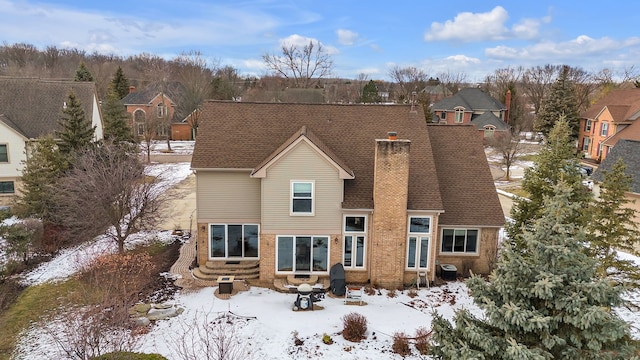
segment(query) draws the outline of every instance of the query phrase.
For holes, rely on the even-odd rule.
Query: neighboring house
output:
[[[391,288],[415,282],[418,276],[434,280],[440,264],[454,264],[460,274],[489,272],[495,262],[499,231],[504,223],[504,217],[481,142],[472,126],[426,125],[421,107],[406,105],[349,105],[229,102],[209,101],[203,105],[199,130],[192,161],[197,181],[197,261],[196,276],[206,279],[228,274],[274,282],[301,276],[328,279],[330,267],[339,262],[345,267],[347,282],[370,283]]]
[[[130,125],[135,136],[142,138],[147,134],[151,136],[155,139],[166,139],[167,136],[174,140],[193,140],[194,136],[188,118],[188,114],[182,114],[177,105],[184,95],[186,90],[182,84],[178,82],[167,82],[163,90],[161,83],[154,83],[149,85],[142,90],[137,90],[134,86],[130,86],[130,93],[121,100],[130,116]]]
[[[598,162],[604,160],[610,151],[620,139],[640,140],[640,122],[636,121],[640,115],[640,88],[631,89],[615,89],[591,106],[581,116],[578,143],[579,148],[583,153],[585,158]]]
[[[501,103],[479,88],[464,88],[452,96],[442,99],[432,105],[433,121],[436,122],[450,124],[471,124],[475,126],[480,133],[481,140],[497,135],[506,133],[511,128],[508,124],[508,111],[510,100],[510,92],[507,92],[506,98],[507,106]]]
[[[63,115],[62,111],[68,99],[68,95],[72,90],[81,105],[86,116],[95,127],[95,140],[103,139],[103,126],[101,113],[98,104],[96,88],[94,82],[81,82],[27,78],[0,77],[0,205],[9,205],[19,188],[19,180],[21,176],[23,164],[27,157],[29,144],[41,136],[48,135],[55,135],[55,130],[60,130],[59,123]]]

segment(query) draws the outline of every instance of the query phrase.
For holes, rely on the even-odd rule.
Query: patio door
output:
[[[326,236],[277,236],[277,266],[276,268],[278,272],[290,272],[302,274],[309,274],[315,272],[328,272],[328,250],[329,238]]]

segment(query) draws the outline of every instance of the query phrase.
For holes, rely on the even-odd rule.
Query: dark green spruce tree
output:
[[[80,62],[80,63],[77,69],[74,77],[74,81],[83,82],[90,82],[94,81],[94,79],[91,73],[84,62]]]
[[[109,92],[106,99],[102,105],[102,112],[104,124],[104,139],[117,144],[122,143],[133,143],[135,139],[127,121],[129,117],[124,106],[121,101],[117,92],[112,88]]]
[[[572,202],[579,204],[586,210],[592,197],[591,193],[582,183],[582,175],[579,168],[579,163],[574,145],[570,138],[570,130],[569,125],[564,119],[560,119],[556,123],[546,140],[544,146],[536,157],[534,165],[526,170],[522,182],[522,189],[527,192],[527,198],[516,198],[510,214],[513,221],[507,224],[506,228],[510,241],[517,247],[524,230],[529,228],[540,216],[543,206],[543,199],[553,194],[554,188],[561,180],[572,188],[571,198]],[[576,218],[571,221],[575,223],[579,222],[584,224],[585,219],[581,211],[575,214]]]
[[[571,130],[570,136],[572,140],[577,140],[580,122],[578,110],[578,104],[573,83],[569,79],[569,72],[570,68],[564,65],[557,79],[552,85],[548,94],[544,99],[541,105],[541,108],[536,117],[535,126],[536,130],[541,132],[546,136],[550,133],[558,119],[564,118],[568,123]]]
[[[110,87],[112,89],[117,93],[118,99],[123,99],[129,92],[129,88],[130,84],[128,79],[125,75],[121,67],[119,66],[114,75],[113,79],[111,80]]]
[[[599,261],[595,272],[599,277],[608,278],[613,281],[620,282],[636,287],[640,286],[640,268],[634,261],[620,257],[617,252],[621,251],[639,256],[640,235],[638,225],[635,221],[636,212],[633,207],[628,206],[632,201],[625,195],[631,188],[632,177],[625,173],[626,166],[620,158],[610,171],[603,171],[603,181],[600,185],[600,193],[598,198],[594,200],[589,210],[590,220],[587,227],[589,246],[585,248],[587,254]]]
[[[376,83],[372,80],[370,80],[364,87],[363,89],[361,102],[364,103],[377,103],[381,101],[381,99],[378,93],[378,89]]]
[[[62,152],[67,154],[75,150],[76,151],[91,145],[94,139],[95,128],[86,117],[80,102],[79,102],[72,90],[68,96],[65,106],[63,109],[63,115],[59,123],[61,130],[56,132],[56,136],[60,139],[59,147]]]
[[[34,217],[42,219],[45,223],[54,221],[54,207],[55,203],[54,196],[57,190],[56,183],[68,168],[68,163],[64,154],[59,151],[58,146],[55,140],[52,136],[38,138],[29,150],[29,155],[23,163],[22,178],[21,176],[22,187],[20,192],[17,197],[14,213],[21,218]]]
[[[568,184],[561,182],[553,188],[552,196],[546,196],[540,215],[531,228],[523,233],[523,248],[517,249],[507,243],[501,254],[496,270],[489,276],[489,282],[477,275],[466,281],[476,303],[486,313],[481,320],[466,311],[457,312],[454,320],[455,326],[435,312],[433,323],[433,341],[432,354],[438,359],[540,359],[634,359],[640,354],[637,342],[631,339],[628,325],[613,312],[612,308],[623,304],[620,294],[623,288],[595,275],[596,261],[584,252],[585,228],[573,221],[581,211],[581,204],[572,201],[573,188]]]

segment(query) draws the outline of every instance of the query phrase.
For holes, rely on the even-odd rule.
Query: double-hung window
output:
[[[583,140],[583,145],[582,150],[587,152],[589,151],[590,139],[591,138],[585,137]]]
[[[601,136],[607,136],[608,134],[608,122],[603,122],[601,125]]]
[[[478,235],[479,231],[476,229],[443,229],[442,234],[442,242],[441,253],[466,253],[477,254],[478,250]]]
[[[429,255],[430,227],[431,217],[409,217],[409,224],[407,250],[407,260],[406,267],[410,269],[427,268],[429,261]]]
[[[162,118],[166,116],[167,114],[167,106],[161,103],[160,102],[157,106],[156,110],[158,119],[159,118]]]
[[[457,123],[461,123],[463,122],[464,110],[463,108],[456,108],[455,111],[455,117],[454,122]]]
[[[361,269],[365,268],[366,241],[366,216],[345,216],[344,221],[344,237],[343,260],[343,266],[346,268]]]
[[[585,125],[585,131],[586,131],[590,132],[591,130],[592,125],[592,121],[590,120],[586,120]]]
[[[314,211],[314,183],[311,181],[291,181],[291,200],[290,215],[313,215]]]
[[[8,146],[5,144],[0,144],[0,163],[7,163],[9,162],[8,151]]]

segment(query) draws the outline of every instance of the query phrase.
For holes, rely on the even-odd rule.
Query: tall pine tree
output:
[[[79,65],[77,69],[74,77],[74,81],[85,82],[89,82],[94,81],[94,79],[91,73],[84,62],[82,60]]]
[[[582,184],[582,175],[580,171],[578,158],[573,143],[570,139],[570,131],[569,124],[561,117],[556,123],[545,142],[544,146],[536,157],[534,165],[526,170],[522,183],[522,189],[528,193],[528,198],[515,198],[511,213],[512,222],[507,224],[506,229],[510,239],[516,246],[520,242],[523,229],[530,228],[534,221],[539,218],[543,207],[544,198],[553,194],[553,188],[562,180],[574,190],[571,194],[571,200],[586,209],[593,194]],[[585,222],[581,212],[576,214],[575,222]]]
[[[127,121],[129,117],[124,106],[120,100],[118,93],[112,88],[109,92],[106,99],[102,105],[102,111],[104,123],[104,139],[116,143],[133,143],[135,139]]]
[[[587,254],[596,259],[598,263],[596,271],[598,276],[612,279],[636,286],[640,286],[640,268],[634,261],[619,257],[618,250],[639,256],[638,247],[640,243],[640,236],[638,225],[634,220],[636,213],[635,208],[628,206],[632,201],[626,196],[626,192],[630,191],[632,177],[625,173],[626,166],[620,158],[610,171],[603,171],[604,179],[601,185],[599,198],[595,199],[589,211],[590,220],[587,227],[589,244],[586,248]]]
[[[54,216],[54,207],[55,203],[54,196],[57,190],[56,183],[68,168],[68,163],[64,155],[59,150],[56,142],[52,136],[39,138],[33,142],[29,151],[29,155],[23,163],[23,167],[21,180],[22,184],[21,190],[17,197],[15,209],[15,214],[22,218],[33,217],[41,218],[44,222],[53,222]]]
[[[63,108],[63,115],[59,123],[61,130],[56,132],[57,137],[61,140],[59,147],[62,152],[67,154],[74,150],[78,150],[90,145],[94,139],[95,128],[86,117],[80,102],[76,98],[75,94],[71,91]]]
[[[124,98],[129,92],[129,88],[130,84],[128,79],[125,75],[121,67],[119,66],[110,84],[110,89],[113,89],[117,93],[118,99]]]
[[[476,304],[485,311],[485,320],[480,320],[464,310],[455,314],[455,328],[445,319],[435,313],[433,324],[435,346],[431,351],[439,359],[630,359],[639,354],[637,342],[630,338],[629,326],[610,309],[623,303],[620,297],[622,287],[612,286],[608,280],[595,278],[595,260],[587,256],[584,251],[585,232],[583,227],[572,221],[581,211],[580,204],[572,201],[572,187],[562,182],[553,188],[553,195],[546,197],[540,216],[530,231],[523,233],[523,249],[514,249],[509,243],[503,250],[496,269],[491,275],[488,282],[476,276],[466,281]]]
[[[378,89],[376,83],[372,80],[371,80],[364,86],[362,94],[362,100],[361,98],[362,103],[376,103],[381,101],[381,99],[378,93]]]
[[[536,130],[542,132],[546,137],[550,132],[556,123],[560,118],[564,118],[568,123],[571,131],[570,135],[572,140],[577,140],[580,122],[578,110],[578,104],[573,83],[569,79],[569,72],[570,68],[564,65],[556,81],[552,85],[548,94],[543,101],[539,112],[536,117],[535,126]]]

